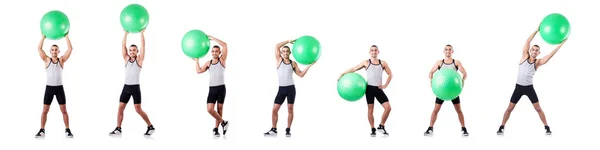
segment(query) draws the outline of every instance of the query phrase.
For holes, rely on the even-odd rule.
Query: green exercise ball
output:
[[[186,55],[191,58],[199,58],[203,57],[208,53],[210,46],[210,41],[208,37],[203,31],[199,30],[189,30],[184,36],[181,43],[182,49],[185,55]]]
[[[456,70],[448,68],[444,68],[439,70],[435,72],[431,82],[431,87],[434,93],[439,99],[444,100],[452,100],[459,96],[462,91],[462,79],[461,77]]]
[[[321,46],[319,42],[316,38],[311,36],[305,35],[306,36],[302,36],[295,41],[293,45],[292,52],[292,53],[294,57],[297,62],[304,65],[308,65],[313,63],[319,59],[321,52]]]
[[[56,10],[53,10],[48,12],[42,17],[40,25],[41,31],[44,36],[48,39],[54,40],[58,40],[64,37],[69,31],[70,27],[70,23],[69,19],[66,15],[66,14],[60,11]]]
[[[360,100],[365,94],[367,86],[367,81],[360,74],[356,73],[349,73],[344,75],[343,75],[339,80],[337,84],[337,90],[340,97],[347,101],[353,102],[356,101]]]
[[[570,24],[568,20],[564,15],[557,13],[553,13],[548,15],[541,21],[539,30],[540,34],[540,35],[543,39],[543,40],[549,44],[553,44],[553,45],[562,43],[569,36],[570,32]]]
[[[121,11],[120,17],[120,21],[122,28],[128,32],[133,33],[137,33],[146,28],[149,22],[149,14],[145,7],[141,5],[137,4],[131,4],[127,6]]]

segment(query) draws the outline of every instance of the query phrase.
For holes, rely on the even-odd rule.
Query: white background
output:
[[[3,22],[0,30],[4,51],[1,76],[0,133],[1,149],[55,148],[78,149],[93,147],[119,149],[184,149],[223,148],[227,149],[274,148],[278,149],[339,148],[365,148],[378,147],[422,149],[541,148],[546,147],[579,149],[591,146],[598,123],[597,95],[596,58],[599,53],[595,45],[598,41],[597,16],[600,12],[590,0],[573,2],[554,0],[502,1],[444,1],[440,0],[408,1],[347,1],[343,2],[310,0],[298,1],[267,1],[263,0],[243,1],[135,1],[131,0],[83,1],[38,0],[34,1],[3,1],[0,7]],[[562,13],[570,20],[572,29],[570,39],[548,64],[540,68],[534,79],[534,84],[554,135],[549,137],[544,136],[543,126],[527,97],[521,99],[507,125],[504,138],[495,135],[515,85],[521,49],[526,39],[536,28],[544,16],[556,12]],[[35,140],[34,135],[38,130],[45,84],[44,64],[36,50],[40,37],[39,22],[44,13],[55,9],[65,12],[71,20],[71,37],[74,48],[71,59],[65,64],[64,83],[74,139],[65,139],[61,114],[56,101],[52,104],[46,128],[46,140]],[[120,47],[123,33],[118,19],[121,9],[131,3],[140,3],[150,11],[150,22],[146,32],[147,53],[141,77],[143,106],[157,130],[152,139],[147,139],[142,136],[147,126],[130,105],[126,108],[122,139],[113,139],[107,135],[116,125],[116,116],[119,96],[124,82],[124,66]],[[322,56],[304,78],[295,78],[297,90],[295,121],[292,128],[293,138],[264,138],[262,134],[271,127],[271,111],[278,84],[272,47],[279,42],[306,35],[316,36],[322,44]],[[340,73],[368,58],[368,49],[371,44],[379,45],[381,59],[388,61],[395,77],[386,91],[393,109],[386,126],[391,135],[387,138],[371,138],[366,113],[367,108],[364,100],[352,103],[342,100],[336,93],[336,80]],[[227,94],[224,117],[231,122],[227,138],[213,139],[211,133],[215,121],[206,113],[206,98],[208,91],[208,75],[195,73],[194,62],[183,54],[180,45],[182,36],[191,29],[200,29],[228,43],[230,52],[226,76]],[[470,137],[461,138],[460,125],[450,102],[446,102],[439,114],[434,137],[423,137],[434,105],[434,96],[428,85],[428,73],[435,61],[443,58],[444,44],[452,44],[455,49],[454,57],[463,62],[468,74],[461,100]],[[555,47],[544,43],[538,35],[532,44],[540,44],[543,57]],[[285,131],[287,112],[284,105],[280,112],[279,131]],[[64,40],[46,42],[44,49],[49,49],[51,44],[58,44],[64,53],[66,44]],[[139,34],[131,34],[127,44],[139,44]],[[380,120],[382,110],[377,104],[375,114],[377,124]]]

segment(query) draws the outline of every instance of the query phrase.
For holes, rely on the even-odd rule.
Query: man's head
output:
[[[217,45],[216,45],[212,47],[211,52],[213,58],[215,59],[219,57],[221,53],[221,48]]]
[[[452,55],[454,51],[452,45],[449,44],[445,46],[444,51],[445,57],[452,57]]]
[[[51,48],[50,53],[52,58],[53,57],[57,57],[60,52],[59,47],[56,45],[52,45]]]
[[[534,58],[536,58],[540,53],[540,49],[539,45],[533,45],[530,50],[529,52],[531,57]]]
[[[377,46],[376,45],[372,45],[370,48],[370,51],[369,51],[371,58],[377,58],[379,53],[379,50]]]
[[[129,47],[128,53],[129,52],[130,57],[136,58],[138,53],[138,49],[137,45],[133,44]]]
[[[291,54],[291,50],[290,47],[286,46],[283,46],[281,49],[281,57],[285,59],[289,59],[289,55]]]

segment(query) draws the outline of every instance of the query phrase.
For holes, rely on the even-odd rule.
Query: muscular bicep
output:
[[[388,75],[389,76],[393,75],[392,74],[391,68],[389,66],[387,62],[383,62],[382,64],[384,68],[384,70]]]
[[[364,61],[354,67],[353,70],[353,71],[357,71],[362,69],[365,68],[366,68],[365,62]]]
[[[463,65],[462,62],[458,61],[457,62],[457,66],[459,70],[463,75],[464,77],[467,73],[466,70]]]
[[[437,61],[434,65],[434,67],[433,65],[430,71],[430,73],[434,73],[437,69],[438,71],[439,66],[440,68],[441,62],[442,61]]]

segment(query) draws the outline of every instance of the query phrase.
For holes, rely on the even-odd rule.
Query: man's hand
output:
[[[314,65],[317,61],[316,59],[314,62],[309,65],[309,67]]]
[[[386,89],[388,87],[384,85],[379,85],[379,87],[378,85],[379,89]]]
[[[341,74],[338,78],[338,81],[342,78],[345,74]]]
[[[294,44],[296,40],[296,39],[292,40],[289,40],[288,43]]]
[[[213,36],[209,35],[207,35],[209,39],[210,40],[214,40],[215,38]]]

